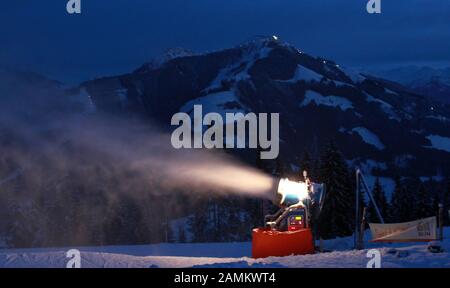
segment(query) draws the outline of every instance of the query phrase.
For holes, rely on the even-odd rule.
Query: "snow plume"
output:
[[[172,147],[169,133],[160,130],[146,120],[140,120],[101,114],[85,114],[85,108],[72,101],[71,97],[79,97],[67,95],[60,85],[34,75],[16,73],[12,76],[0,74],[0,91],[3,97],[0,98],[0,136],[3,142],[2,149],[3,155],[14,162],[20,159],[15,168],[32,170],[38,172],[30,167],[37,162],[44,163],[50,169],[53,164],[60,169],[61,174],[75,169],[85,171],[90,167],[112,165],[111,173],[118,172],[133,174],[131,181],[141,181],[140,185],[149,189],[151,193],[158,193],[165,189],[191,189],[210,192],[227,190],[231,193],[246,194],[253,197],[271,188],[272,179],[259,171],[243,164],[229,156],[216,150],[185,149],[177,150]],[[44,169],[39,177],[48,178],[48,172]],[[10,176],[5,171],[6,175],[0,173],[0,180]],[[116,178],[118,182],[128,182],[127,179]],[[90,171],[90,178],[95,176]]]
[[[45,139],[30,133],[23,138],[29,145],[34,145],[32,158],[25,160],[23,166],[32,166],[32,161],[44,157],[48,165],[54,164],[60,168],[62,174],[74,169],[85,170],[92,166],[113,165],[111,173],[118,172],[132,176],[115,179],[122,185],[138,184],[149,189],[149,193],[165,193],[169,190],[178,189],[187,189],[202,192],[233,193],[255,197],[263,194],[272,187],[272,178],[258,170],[248,166],[217,150],[182,149],[178,150],[171,146],[169,134],[158,131],[149,125],[144,125],[132,120],[104,119],[91,116],[74,122],[68,122],[64,128],[63,137],[59,139]],[[48,178],[45,169],[40,176],[44,178]],[[76,157],[80,157],[83,161],[79,164]],[[17,155],[13,151],[9,151],[8,155]],[[88,177],[96,177],[91,173]]]
[[[197,202],[215,195],[240,195],[252,198],[264,198],[272,187],[272,177],[248,166],[217,150],[209,151],[194,149],[177,150],[172,148],[169,134],[150,125],[147,120],[114,117],[100,113],[83,113],[83,107],[71,106],[73,102],[60,100],[67,96],[56,86],[50,95],[47,88],[53,83],[35,86],[35,78],[28,87],[17,83],[5,89],[0,76],[0,91],[9,91],[0,98],[0,238],[5,238],[9,246],[14,247],[107,244],[134,244],[167,241],[167,232],[164,221],[191,213]]]
[[[123,120],[114,120],[108,119],[97,121],[95,128],[85,129],[76,128],[72,135],[73,141],[77,141],[84,146],[89,148],[97,154],[105,154],[106,158],[114,159],[115,166],[125,170],[133,176],[131,181],[137,180],[144,187],[148,187],[150,193],[164,193],[168,191],[188,189],[198,192],[213,193],[227,193],[243,195],[254,197],[263,197],[272,187],[274,179],[260,171],[242,163],[220,151],[214,150],[186,149],[173,149],[170,140],[170,134],[164,133],[148,124],[141,124],[135,121]]]

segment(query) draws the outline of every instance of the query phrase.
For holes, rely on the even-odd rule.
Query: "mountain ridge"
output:
[[[253,112],[280,113],[280,132],[281,158],[293,166],[298,164],[304,151],[320,151],[323,145],[330,140],[335,141],[348,160],[361,166],[368,161],[374,161],[380,164],[373,172],[381,177],[392,177],[397,174],[423,176],[449,175],[450,154],[442,146],[448,140],[450,146],[450,113],[448,108],[438,102],[432,101],[398,83],[342,67],[333,61],[310,55],[287,43],[269,37],[250,41],[234,47],[203,54],[187,53],[182,49],[149,69],[148,62],[132,72],[121,75],[99,78],[82,83],[77,87],[65,91],[91,114],[95,111],[110,114],[144,117],[170,130],[170,119],[173,114],[182,111],[189,113],[193,105],[202,104],[208,107],[204,112]],[[239,151],[235,152],[249,161],[256,157],[254,151]]]

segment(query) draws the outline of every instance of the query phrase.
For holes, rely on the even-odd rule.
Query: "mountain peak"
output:
[[[171,60],[183,57],[187,57],[195,55],[192,51],[184,48],[178,47],[174,47],[176,48],[171,48],[166,50],[161,56],[157,57],[146,63],[136,70],[133,72],[138,73],[145,73],[159,68],[165,63]]]

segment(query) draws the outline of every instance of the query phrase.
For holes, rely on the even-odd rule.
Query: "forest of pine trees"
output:
[[[351,174],[343,157],[334,144],[330,143],[326,148],[321,158],[320,163],[321,163],[319,173],[318,182],[325,183],[327,192],[322,212],[319,221],[319,230],[320,236],[326,239],[351,235],[354,222],[355,201],[356,201],[354,190],[352,188],[352,183]]]

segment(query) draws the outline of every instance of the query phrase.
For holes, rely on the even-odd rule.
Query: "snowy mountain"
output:
[[[194,104],[203,104],[205,112],[280,112],[281,157],[296,166],[304,150],[317,154],[325,143],[333,139],[350,162],[363,165],[368,161],[377,162],[376,173],[380,176],[391,176],[396,173],[420,176],[433,176],[449,173],[450,121],[450,110],[443,105],[413,92],[400,84],[344,68],[330,60],[311,56],[293,46],[273,38],[254,40],[232,48],[205,54],[178,54],[154,65],[146,64],[132,73],[85,82],[79,87],[87,93],[97,109],[104,112],[144,115],[168,127],[172,114],[181,111],[190,112]],[[249,152],[243,156],[253,160],[257,156]]]
[[[191,113],[194,104],[203,104],[204,112],[280,112],[280,163],[297,170],[306,149],[316,160],[324,147],[332,138],[352,166],[360,166],[367,174],[370,187],[375,181],[375,176],[379,176],[388,194],[394,189],[393,176],[417,176],[426,181],[432,175],[437,181],[450,174],[450,147],[449,110],[445,106],[414,93],[400,84],[344,68],[332,61],[311,56],[286,43],[270,38],[251,41],[236,47],[204,54],[193,54],[180,50],[127,74],[87,81],[76,87],[68,87],[37,74],[0,70],[0,147],[4,152],[0,158],[0,244],[17,247],[133,244],[191,240],[187,216],[218,204],[212,200],[204,203],[197,196],[172,194],[171,200],[148,192],[160,192],[148,181],[158,177],[146,170],[142,175],[129,167],[132,159],[153,153],[153,141],[170,148],[164,137],[149,135],[141,120],[160,123],[163,128],[171,129],[169,123],[173,114],[180,111]],[[237,223],[240,228],[238,238],[233,231],[222,238],[204,239],[200,241],[248,241],[249,232],[260,220],[260,210],[247,203],[232,199],[219,207],[235,207],[246,213]],[[232,150],[238,157],[254,166],[259,155],[256,149]],[[168,200],[174,208],[169,219],[164,205]],[[139,128],[122,119],[139,118]],[[180,193],[192,194],[193,187],[182,187]],[[172,219],[185,219],[171,225],[166,225]],[[72,238],[71,232],[85,231]],[[128,151],[140,151],[135,155],[128,156]]]
[[[432,99],[443,103],[450,104],[450,67],[444,68],[434,68],[426,66],[405,66],[403,67],[373,71],[377,75],[384,78],[393,80],[406,86],[417,92],[428,96]]]

